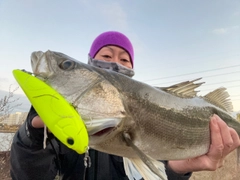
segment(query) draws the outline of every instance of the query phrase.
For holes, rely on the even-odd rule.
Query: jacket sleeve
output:
[[[31,180],[54,179],[57,173],[56,162],[55,164],[56,159],[56,155],[53,150],[49,143],[45,149],[43,149],[43,129],[36,129],[31,126],[31,122],[33,118],[37,115],[36,111],[32,108],[31,108],[28,115],[26,120],[23,124],[15,134],[13,140],[10,153],[10,173],[13,180]],[[57,151],[57,142],[52,141],[53,146],[55,146]]]

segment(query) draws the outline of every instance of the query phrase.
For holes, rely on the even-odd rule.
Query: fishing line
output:
[[[88,145],[87,150],[85,153],[84,162],[85,169],[84,167],[83,180],[87,179],[86,178],[86,171],[88,167],[91,167],[91,157],[89,155],[89,147]]]

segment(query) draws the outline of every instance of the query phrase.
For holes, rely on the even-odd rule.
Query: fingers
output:
[[[210,123],[211,141],[211,145],[209,151],[207,155],[210,161],[207,164],[207,170],[214,170],[223,165],[224,159],[227,155],[235,149],[240,146],[240,140],[238,135],[236,131],[232,128],[228,127],[226,123],[220,118],[216,115],[214,115],[211,119]]]
[[[221,135],[221,131],[218,124],[218,120],[216,116],[215,115],[211,118],[210,125],[211,143],[210,148],[208,154],[210,159],[215,162],[222,158],[223,154],[224,145],[223,144],[223,140]]]
[[[240,147],[240,139],[238,134],[234,129],[229,127],[229,130],[233,141],[233,145],[232,149],[234,150],[235,148]]]
[[[223,148],[222,154],[223,156],[224,157],[232,151],[233,149],[234,142],[233,141],[230,129],[224,121],[219,118],[219,117],[215,115],[215,117],[217,121],[218,126],[219,126],[221,138],[222,138]]]
[[[206,154],[192,159],[179,161],[172,161],[174,162],[169,161],[169,164],[172,169],[179,173],[182,173],[191,171],[195,171],[208,170],[213,171],[220,167],[224,164],[224,160],[225,156],[235,149],[240,146],[240,140],[238,135],[236,131],[233,129],[227,126],[227,124],[216,115],[214,115],[211,119],[210,124],[211,144],[208,153]]]
[[[227,126],[227,124],[216,115],[215,115],[211,118],[210,125],[211,139],[211,143],[209,151],[207,155],[209,159],[206,164],[206,170],[215,170],[223,165],[224,159],[224,157],[236,148],[235,143],[238,140],[236,136],[236,132],[232,129]]]
[[[44,126],[44,124],[42,120],[39,116],[35,116],[32,120],[32,126],[35,128],[43,128]]]
[[[232,128],[228,127],[226,123],[217,116],[215,116],[220,130],[223,143],[224,148],[223,151],[223,157],[225,157],[227,155],[235,149],[240,146],[240,140],[238,135],[236,131]]]
[[[238,135],[236,131],[233,129],[227,126],[227,124],[216,115],[214,115],[211,119],[210,124],[211,144],[208,153],[206,154],[192,159],[186,160],[169,162],[170,167],[173,168],[176,172],[181,173],[192,171],[196,171],[207,170],[213,171],[220,167],[224,164],[224,160],[225,156],[235,149],[240,146],[240,140]]]

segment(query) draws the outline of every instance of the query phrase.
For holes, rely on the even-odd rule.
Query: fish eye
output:
[[[65,60],[59,64],[59,67],[64,70],[70,70],[74,68],[75,62],[70,60]]]

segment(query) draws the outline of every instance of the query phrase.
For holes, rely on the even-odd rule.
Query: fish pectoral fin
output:
[[[130,160],[133,164],[134,166],[142,176],[145,179],[152,179],[167,180],[167,176],[165,171],[165,167],[163,163],[160,161],[158,161],[145,154],[136,146],[135,146],[131,140],[130,136],[126,131],[125,133],[124,131],[123,136],[127,144],[133,148],[133,149],[139,157],[140,158],[131,158]],[[132,165],[128,165],[131,163],[125,159],[127,158],[124,158],[125,160],[124,166],[126,174],[130,177],[128,178],[132,177],[132,173],[128,173],[130,172],[134,172],[133,169],[129,170],[130,167],[132,167]]]
[[[165,172],[165,168],[164,164],[160,161],[155,161],[157,160],[152,159],[153,164],[155,165],[159,172],[159,173],[155,174],[140,158],[126,158],[124,157],[123,159],[124,163],[124,167],[126,174],[130,180],[134,180],[143,178],[147,180],[166,180],[168,179],[166,174]],[[159,175],[160,172],[161,175]]]
[[[137,180],[142,178],[144,176],[136,169],[136,165],[134,165],[134,160],[133,160],[129,158],[123,157],[123,161],[124,167],[125,172],[129,179],[130,180]]]

